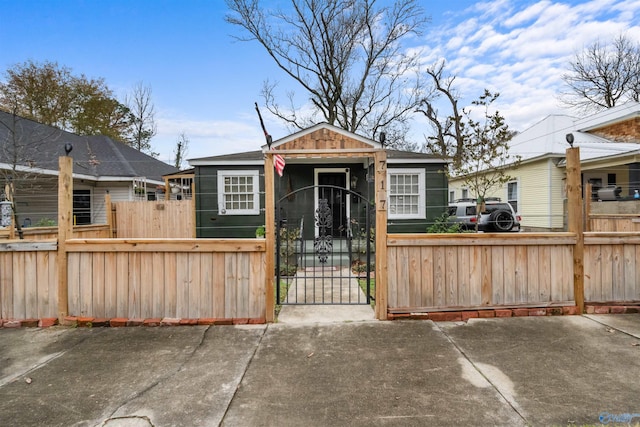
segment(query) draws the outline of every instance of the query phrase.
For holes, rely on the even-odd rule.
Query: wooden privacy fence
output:
[[[640,232],[640,215],[626,214],[589,214],[587,217],[587,231],[600,232]]]
[[[75,238],[111,238],[109,225],[104,224],[102,225],[82,225],[73,227],[73,234]],[[28,227],[22,229],[24,239],[29,240],[55,240],[58,236],[58,226],[52,226],[50,227]],[[8,229],[0,231],[0,240],[5,239],[9,240],[13,234],[15,239],[17,236],[17,231]]]
[[[68,265],[68,311],[70,315],[106,318],[144,319],[149,318],[179,318],[188,319],[209,318],[232,319],[265,319],[265,240],[243,239],[216,240],[112,239],[90,240],[73,239],[67,241]]]
[[[116,238],[195,238],[195,208],[191,200],[171,201],[130,201],[114,202],[111,208],[112,216],[111,220],[114,228]]]
[[[585,249],[584,253],[585,277],[585,300],[589,302],[634,301],[640,301],[640,233],[585,233]]]
[[[387,251],[388,267],[388,310],[392,313],[426,312],[430,311],[527,306],[574,305],[573,272],[573,248],[577,237],[572,233],[519,233],[507,235],[476,234],[416,235],[389,234]]]
[[[58,272],[56,259],[57,251],[56,241],[27,241],[23,240],[4,243],[0,243],[0,319],[28,319],[53,318],[57,317],[58,306],[57,289],[57,276]]]
[[[68,314],[74,316],[138,319],[153,318],[181,318],[264,319],[267,309],[265,257],[266,244],[264,239],[191,239],[177,240],[155,239],[72,239],[66,241],[67,267]],[[509,307],[544,307],[574,304],[572,258],[577,237],[572,233],[515,233],[507,235],[462,234],[458,235],[391,234],[387,240],[388,284],[388,312],[402,313]],[[11,241],[0,244],[0,315],[2,319],[20,319],[58,317],[56,241]],[[640,235],[636,233],[584,233],[585,299],[588,303],[640,302]]]

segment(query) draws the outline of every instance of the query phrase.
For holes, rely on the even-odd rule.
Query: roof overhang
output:
[[[629,102],[622,105],[610,108],[595,114],[586,117],[575,122],[575,127],[580,131],[587,132],[609,126],[618,123],[634,119],[635,118],[640,118],[640,103],[636,102]]]
[[[198,159],[189,161],[190,165],[195,166],[235,166],[260,165],[264,165],[264,160],[252,160],[248,161],[232,160],[226,160],[228,161],[220,160],[219,161],[213,160],[205,160],[207,159],[197,160]]]
[[[72,174],[73,179],[83,180],[97,182],[131,182],[135,179],[139,179],[139,177],[123,176],[104,176],[98,177],[91,175],[75,173]],[[47,169],[29,167],[20,165],[16,165],[15,168],[16,172],[35,174],[39,175],[55,177],[59,176],[59,171]],[[11,165],[4,163],[0,163],[0,170],[10,171],[15,169]],[[146,181],[155,184],[163,184],[163,181],[146,178]]]

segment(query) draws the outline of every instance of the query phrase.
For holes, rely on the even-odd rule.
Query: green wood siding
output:
[[[265,223],[264,209],[265,205],[264,188],[264,167],[260,165],[240,166],[199,166],[195,168],[195,179],[197,192],[196,197],[196,225],[197,237],[210,238],[250,238],[255,237],[255,229]],[[218,198],[218,170],[259,170],[260,215],[223,215],[219,213]]]
[[[245,166],[199,166],[195,167],[196,199],[196,224],[198,237],[217,238],[233,237],[248,238],[255,237],[255,229],[264,224],[264,167],[256,165]],[[283,177],[274,176],[275,199],[279,210],[276,214],[276,218],[285,219],[290,225],[297,226],[304,216],[304,239],[314,239],[315,227],[314,196],[313,189],[295,192],[314,185],[314,168],[324,168],[349,169],[350,175],[357,177],[356,186],[352,189],[363,197],[348,197],[350,208],[350,218],[352,222],[357,221],[357,227],[364,228],[366,205],[367,201],[374,202],[374,190],[373,183],[367,182],[367,171],[362,163],[309,164],[291,164],[287,163]],[[258,170],[260,190],[260,215],[220,215],[218,204],[218,174],[219,170]],[[388,232],[393,233],[424,233],[429,225],[446,210],[448,190],[447,179],[441,164],[426,165],[422,164],[390,164],[389,170],[396,168],[424,168],[426,172],[425,219],[394,219],[388,221]],[[374,206],[370,206],[370,214],[375,218]],[[294,191],[294,196],[285,197]]]
[[[426,207],[426,219],[388,219],[388,233],[424,233],[429,226],[434,223],[435,219],[443,214],[447,210],[448,204],[448,181],[443,169],[445,165],[431,164],[427,165],[421,164],[390,164],[387,170],[410,168],[424,168],[426,171],[426,181],[425,179],[426,193],[425,201]]]

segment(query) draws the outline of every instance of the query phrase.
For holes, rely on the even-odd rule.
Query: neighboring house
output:
[[[565,154],[568,147],[566,134],[573,134],[575,147],[580,147],[580,152],[583,188],[590,182],[593,186],[593,193],[589,196],[594,200],[598,198],[598,189],[609,186],[621,187],[621,198],[631,197],[636,189],[640,189],[640,103],[632,102],[582,118],[577,118],[564,115],[552,115],[515,136],[509,144],[509,154],[521,156],[521,163],[517,169],[509,169],[508,173],[513,179],[500,188],[496,188],[487,194],[510,202],[521,217],[524,231],[540,231],[563,230],[565,226],[566,174]],[[475,197],[464,186],[460,178],[449,178],[449,201],[460,198]]]
[[[105,194],[110,193],[112,201],[154,199],[159,186],[164,189],[165,182],[162,176],[179,170],[133,148],[104,136],[81,136],[0,111],[0,194],[3,199],[10,190],[8,186],[13,185],[19,221],[24,225],[34,225],[45,219],[57,220],[57,198],[58,158],[65,155],[65,144],[71,144],[72,150],[69,155],[73,160],[74,219],[77,225],[106,223]]]
[[[324,199],[332,211],[332,232],[335,237],[343,237],[349,228],[353,233],[363,232],[366,222],[366,213],[368,205],[371,222],[375,216],[373,184],[374,168],[373,159],[357,153],[383,148],[379,143],[328,124],[321,123],[273,142],[271,150],[284,152],[286,160],[283,176],[275,175],[276,218],[281,222],[299,225],[304,239],[313,239],[318,233],[317,216]],[[264,158],[268,147],[264,145],[263,150],[194,159],[188,161],[195,170],[196,204],[197,237],[253,237],[257,228],[265,224],[265,209]],[[432,155],[386,149],[388,177],[388,232],[424,232],[429,224],[446,210],[447,194],[446,161]],[[323,157],[320,152],[340,148],[354,149],[352,155],[341,157]],[[287,157],[286,152],[293,150],[305,157]]]

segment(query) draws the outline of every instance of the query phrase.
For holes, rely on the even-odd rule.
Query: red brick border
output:
[[[254,325],[267,323],[265,317],[255,318],[111,318],[102,318],[67,316],[59,323],[57,318],[25,319],[0,319],[0,328],[40,327],[45,328],[57,325],[72,327],[126,327],[145,326],[149,327],[168,326],[219,325]],[[577,306],[556,306],[554,307],[542,307],[482,309],[451,311],[444,311],[417,313],[388,313],[388,320],[400,320],[404,319],[442,321],[461,321],[465,322],[473,318],[540,316],[577,315]],[[640,313],[640,304],[592,304],[586,304],[585,310],[586,314],[617,314]]]
[[[578,311],[577,306],[556,306],[552,307],[530,307],[483,309],[452,311],[424,312],[425,313],[388,313],[388,320],[395,320],[409,319],[413,320],[428,319],[434,321],[461,321],[465,322],[472,318],[516,317],[533,316],[546,316],[577,315]],[[587,305],[585,310],[587,314],[615,314],[640,313],[640,304],[614,305],[601,305]]]
[[[25,319],[0,319],[0,328],[38,327],[43,328],[51,327],[57,325],[69,327],[131,327],[144,326],[148,327],[171,326],[220,325],[258,325],[267,323],[265,317],[253,318],[148,318],[144,319],[140,318],[99,318],[80,316],[65,316],[60,324],[57,318]]]

